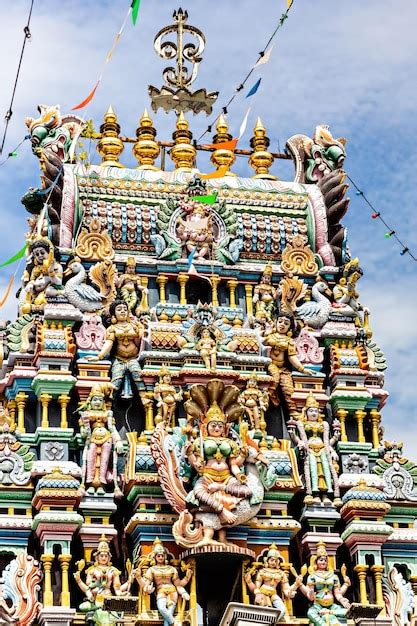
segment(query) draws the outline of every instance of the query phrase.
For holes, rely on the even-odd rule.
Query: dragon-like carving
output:
[[[392,567],[389,572],[387,578],[383,580],[383,596],[387,615],[392,621],[393,626],[412,626],[415,622],[414,595],[411,584],[404,577],[402,573],[398,571],[396,567]]]
[[[22,197],[22,202],[28,211],[35,214],[39,214],[47,197],[42,194],[42,190],[47,189],[55,184],[50,193],[48,213],[51,229],[51,239],[56,245],[59,240],[60,215],[62,198],[63,179],[64,175],[63,164],[72,160],[73,156],[71,148],[83,129],[84,123],[79,117],[71,114],[61,116],[59,105],[52,106],[40,104],[37,109],[41,115],[37,118],[26,118],[25,123],[28,128],[33,152],[39,159],[41,170],[42,189],[31,189]]]
[[[25,552],[22,552],[8,564],[2,574],[0,589],[0,622],[5,624],[9,623],[19,626],[29,626],[33,624],[42,606],[38,599],[42,574],[37,561]]]
[[[0,405],[0,485],[12,485],[18,487],[29,484],[31,476],[30,472],[34,458],[34,453],[30,451],[30,446],[26,444],[22,444],[13,433],[16,427],[15,423],[9,415],[7,409]]]

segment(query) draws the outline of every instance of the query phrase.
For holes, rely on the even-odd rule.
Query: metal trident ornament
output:
[[[188,89],[197,77],[198,69],[205,46],[205,38],[203,33],[197,28],[188,24],[188,13],[180,8],[173,13],[174,23],[161,29],[157,34],[154,41],[154,48],[158,55],[164,59],[176,61],[176,67],[170,66],[163,71],[163,78],[167,86],[162,87],[161,90],[149,85],[149,94],[151,98],[152,108],[156,112],[161,106],[166,112],[174,109],[177,113],[191,111],[196,114],[203,110],[210,115],[214,103],[217,98],[218,92],[207,93],[205,88],[192,92]],[[176,41],[163,40],[172,33],[176,34]],[[195,41],[188,41],[191,37]]]

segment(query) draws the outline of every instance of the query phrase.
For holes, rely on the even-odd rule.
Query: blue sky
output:
[[[249,122],[248,131],[253,127],[257,115],[261,115],[274,149],[298,132],[311,136],[317,124],[328,123],[334,135],[348,138],[346,169],[417,256],[417,202],[415,197],[417,64],[417,3],[413,0],[352,0],[343,3],[332,0],[295,0],[290,17],[277,37],[270,62],[262,73],[263,78]],[[87,95],[97,79],[103,61],[130,3],[124,0],[96,0],[68,1],[36,0],[31,26],[32,38],[27,45],[5,149],[7,154],[25,135],[24,117],[35,116],[37,103],[59,104],[65,113]],[[372,218],[364,202],[351,191],[351,207],[344,221],[349,230],[352,254],[359,257],[366,274],[359,284],[362,304],[370,308],[374,338],[382,345],[389,363],[385,386],[392,393],[383,415],[387,438],[405,440],[410,457],[417,438],[415,433],[417,376],[415,358],[417,347],[417,264],[407,256],[400,256],[401,249],[394,241],[384,239],[385,227]],[[219,104],[227,100],[258,56],[286,5],[286,0],[225,0],[219,1],[197,0],[181,5],[189,11],[189,23],[203,29],[208,42],[195,86],[220,91]],[[153,38],[157,31],[171,21],[171,16],[178,3],[171,0],[142,0],[137,26],[128,25],[88,113],[98,127],[109,103],[118,114],[123,134],[133,135],[144,108],[149,106],[147,85],[161,86],[164,63],[153,51]],[[39,185],[38,164],[27,144],[17,157],[0,169],[0,229],[3,234],[1,258],[6,258],[23,245],[27,215],[19,200],[28,187]],[[0,115],[8,109],[30,1],[0,2]],[[159,139],[169,139],[174,129],[174,116],[161,113],[153,116]],[[239,97],[230,109],[229,120],[232,132],[237,132],[248,104]],[[204,115],[190,119],[191,130],[197,138],[209,123]],[[279,161],[273,171],[283,180],[292,180],[292,165]],[[247,163],[241,158],[234,170],[241,175],[253,175]],[[1,313],[6,318],[14,317],[15,303],[12,297]],[[4,292],[11,270],[3,269],[0,274],[0,293]],[[121,160],[128,166],[136,163],[127,149]],[[251,134],[247,132],[241,143],[247,145]]]

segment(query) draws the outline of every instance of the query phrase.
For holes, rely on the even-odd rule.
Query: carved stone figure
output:
[[[226,545],[226,528],[251,519],[259,509],[263,496],[263,488],[255,462],[259,459],[264,462],[255,443],[247,436],[248,424],[242,423],[239,436],[234,430],[232,435],[229,422],[239,419],[243,410],[238,402],[239,388],[225,384],[221,381],[213,378],[207,385],[193,385],[190,391],[191,399],[184,404],[188,419],[186,443],[183,439],[176,447],[161,423],[157,426],[151,441],[151,452],[157,466],[162,487],[169,502],[180,515],[179,520],[174,524],[173,533],[178,544],[185,547],[195,547],[209,544]],[[195,472],[197,479],[187,481],[190,491],[186,491],[181,479],[179,469],[180,459],[186,459],[191,473]],[[214,531],[218,531],[218,541],[214,540]],[[175,455],[170,454],[169,449],[174,449]]]
[[[107,357],[114,347],[114,359],[112,367],[112,383],[116,391],[120,390],[123,382],[125,382],[123,393],[123,398],[131,398],[133,394],[131,389],[130,382],[126,375],[130,374],[135,385],[139,387],[141,372],[138,360],[144,329],[143,325],[135,318],[130,315],[128,305],[122,300],[115,300],[110,307],[110,313],[112,317],[112,323],[106,331],[106,340],[100,352],[95,356],[86,357],[90,360],[101,360]]]
[[[190,597],[185,588],[192,576],[192,568],[187,566],[184,578],[180,578],[177,568],[170,564],[167,552],[160,540],[156,537],[152,553],[140,561],[147,561],[150,565],[142,577],[140,571],[138,567],[139,577],[139,584],[144,593],[149,594],[155,593],[158,610],[163,620],[163,626],[172,626],[174,623],[180,625],[181,621],[173,619],[178,605],[179,595],[184,601],[188,601]]]
[[[292,366],[299,371],[303,373],[315,373],[303,366],[296,354],[295,342],[292,338],[292,334],[294,327],[293,320],[289,315],[281,314],[275,322],[275,328],[268,334],[266,334],[263,341],[265,346],[271,347],[270,356],[272,362],[269,366],[269,372],[272,377],[274,382],[274,386],[270,393],[272,402],[277,406],[279,403],[278,390],[282,391],[288,411],[291,417],[296,416],[297,412],[296,406],[292,396],[294,389],[293,380],[290,367]]]
[[[241,393],[239,397],[239,401],[243,408],[249,420],[251,427],[256,430],[265,430],[266,426],[264,418],[264,414],[268,407],[269,403],[269,395],[267,391],[259,389],[256,373],[254,372],[247,382],[246,387]]]
[[[116,287],[120,292],[120,296],[128,305],[130,312],[137,314],[140,312],[142,301],[144,295],[148,294],[148,289],[141,284],[141,277],[136,272],[136,261],[134,257],[128,257],[126,264],[125,273],[119,276],[116,280]]]
[[[172,426],[177,402],[182,399],[182,389],[178,392],[172,383],[172,379],[169,371],[166,367],[162,367],[159,376],[159,380],[156,384],[154,390],[154,397],[157,403],[158,410],[155,422],[157,423],[161,421],[165,422],[167,426]]]
[[[28,246],[29,256],[26,269],[23,276],[23,287],[19,299],[19,308],[22,315],[34,312],[42,311],[47,301],[47,296],[55,296],[63,293],[62,283],[63,271],[62,266],[56,260],[54,254],[54,248],[52,243],[49,239],[43,238],[37,238]]]
[[[346,567],[342,566],[341,571],[343,578],[343,585],[341,585],[338,577],[329,565],[327,551],[323,542],[318,542],[316,550],[316,554],[311,557],[308,571],[309,575],[307,579],[307,584],[300,584],[300,590],[312,603],[307,613],[311,626],[343,626],[347,624],[346,613],[350,606],[349,602],[344,596],[351,583],[349,579],[346,575]],[[307,566],[303,566],[302,571],[303,577],[307,570]]]
[[[338,458],[335,449],[335,445],[340,437],[341,431],[339,422],[333,421],[333,436],[330,438],[330,427],[320,414],[319,404],[310,391],[299,420],[290,420],[287,424],[289,434],[294,444],[298,449],[302,462],[306,493],[304,500],[305,504],[320,503],[322,495],[324,504],[330,504],[329,496],[334,496],[334,505],[341,505],[336,463]]]
[[[200,337],[196,345],[196,350],[198,350],[206,368],[213,373],[216,369],[217,359],[217,342],[208,328],[204,328],[201,332]]]
[[[290,586],[287,573],[280,568],[284,560],[275,544],[272,544],[269,549],[264,559],[264,564],[256,562],[245,574],[245,580],[249,589],[254,596],[254,604],[259,606],[274,607],[280,611],[278,621],[283,620],[286,612],[285,605],[279,593],[279,588],[286,597],[290,598],[294,597],[297,589],[302,582],[302,577],[297,577],[295,583]],[[256,573],[255,582],[252,579]]]
[[[85,404],[82,408],[80,422],[81,434],[86,440],[83,456],[83,482],[88,487],[87,494],[104,494],[108,485],[112,484],[115,491],[118,491],[116,470],[117,460],[117,453],[123,453],[123,444],[114,424],[112,411],[106,407],[106,400],[109,396],[112,388],[107,384],[94,384]],[[113,449],[115,453],[112,458]]]
[[[278,289],[272,285],[272,264],[268,263],[265,267],[260,282],[254,289],[253,302],[255,306],[255,319],[257,323],[264,325],[272,323],[272,318],[278,295]]]
[[[356,313],[360,310],[361,306],[358,301],[359,295],[356,290],[356,284],[362,275],[363,272],[359,265],[359,260],[356,258],[351,261],[344,266],[341,279],[340,277],[338,284],[333,289],[334,302],[333,307],[341,312]]]

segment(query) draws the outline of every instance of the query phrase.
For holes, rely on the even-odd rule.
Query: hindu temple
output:
[[[218,93],[192,87],[206,38],[181,8],[155,38],[156,53],[175,60],[162,88],[149,86],[149,109],[138,113],[138,128],[119,128],[116,97],[98,128],[80,115],[43,104],[25,120],[33,150],[33,167],[40,170],[39,188],[20,191],[30,224],[15,317],[0,327],[0,624],[52,626],[125,624],[141,626],[245,626],[251,624],[406,626],[417,625],[417,464],[404,455],[402,442],[385,440],[382,416],[388,393],[384,388],[385,357],[371,329],[368,305],[360,299],[361,263],[349,247],[343,221],[349,202],[345,172],[346,140],[312,118],[312,137],[294,133],[282,153],[271,151],[266,122],[258,118],[243,149],[229,131],[228,115],[219,114],[203,144],[193,137],[193,115],[211,114]],[[172,137],[159,137],[153,116],[160,108],[173,117]],[[280,162],[293,161],[294,173],[290,182],[279,179]],[[233,173],[237,157],[248,162],[245,177]],[[131,151],[138,165],[125,168],[122,152]],[[166,37],[177,36],[175,52]],[[183,44],[185,33],[197,43]]]

